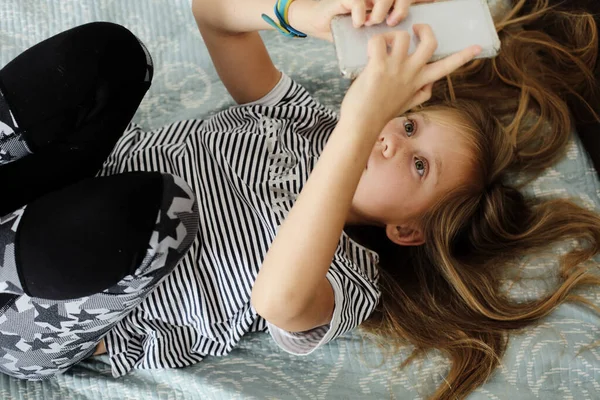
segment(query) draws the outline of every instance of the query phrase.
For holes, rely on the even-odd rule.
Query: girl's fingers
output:
[[[374,59],[378,59],[380,60],[384,58],[387,54],[387,43],[389,34],[380,34],[373,37],[369,39],[368,45],[368,49],[369,63]]]
[[[430,99],[432,95],[432,91],[434,83],[429,83],[423,87],[416,93],[407,109],[410,110],[424,103]]]
[[[345,4],[347,8],[351,10],[351,14],[352,18],[353,26],[357,28],[362,26],[366,20],[366,14],[367,8],[364,0],[348,0]]]
[[[407,56],[410,45],[411,35],[406,31],[398,31],[394,33],[392,38],[391,49],[391,54],[397,61],[401,62],[405,60]]]
[[[393,11],[389,15],[386,20],[388,25],[394,26],[401,21],[407,16],[409,7],[412,2],[411,0],[395,0],[394,5]]]
[[[435,0],[395,0],[394,6],[392,11],[387,18],[387,25],[393,26],[404,20],[408,14],[409,10],[409,5],[417,3],[428,3],[437,1]]]
[[[475,45],[467,48],[457,53],[451,55],[434,63],[425,66],[421,77],[421,81],[424,85],[431,82],[434,82],[448,75],[470,61],[481,52],[481,46]]]
[[[431,59],[438,45],[433,31],[429,25],[423,24],[415,24],[413,27],[413,31],[420,41],[412,56],[413,63],[417,65],[424,65]]]
[[[377,0],[374,4],[371,12],[369,15],[366,25],[368,26],[381,23],[385,20],[388,14],[393,3],[393,0]]]

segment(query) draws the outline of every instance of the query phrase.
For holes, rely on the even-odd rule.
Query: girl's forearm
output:
[[[274,28],[263,20],[261,16],[263,13],[269,16],[274,20],[277,21],[273,11],[276,0],[193,0],[193,4],[194,14],[198,22],[205,24],[223,33],[237,34],[253,32],[261,30],[272,30]],[[290,6],[288,13],[290,21],[293,25],[294,17],[296,21],[301,20],[306,8],[313,5],[314,0],[295,0]]]
[[[317,290],[323,282],[329,268],[347,218],[355,191],[381,127],[342,119],[333,132],[319,160],[291,211],[281,227],[265,258],[252,292],[253,304],[258,311],[261,306],[271,318],[270,322],[276,324],[279,317],[283,323],[305,312]]]

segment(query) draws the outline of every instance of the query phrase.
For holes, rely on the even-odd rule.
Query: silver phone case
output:
[[[350,15],[338,15],[331,20],[331,28],[337,60],[342,76],[349,79],[354,79],[365,68],[367,57],[367,49],[366,44],[371,36],[390,31],[410,28],[414,23],[420,23],[419,14],[444,12],[443,7],[449,8],[447,3],[472,3],[472,7],[481,7],[482,22],[487,35],[485,42],[479,38],[481,43],[474,39],[473,44],[482,44],[482,52],[475,58],[488,58],[495,57],[500,50],[501,44],[492,17],[487,0],[449,0],[440,2],[416,4],[410,7],[410,12],[406,19],[393,28],[384,23],[368,27],[354,28]],[[429,62],[433,62],[454,53],[456,51],[442,52],[437,51]],[[414,36],[409,54],[419,42]],[[356,62],[357,58],[364,58],[364,62]],[[475,21],[464,21],[472,24]],[[435,31],[435,25],[431,27]]]

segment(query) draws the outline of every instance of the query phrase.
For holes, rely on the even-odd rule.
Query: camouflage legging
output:
[[[5,300],[0,312],[0,372],[19,378],[38,380],[63,372],[78,362],[90,356],[101,339],[110,329],[145,298],[175,266],[190,246],[196,234],[198,224],[196,204],[192,191],[182,179],[168,175],[162,175],[162,198],[160,208],[154,216],[156,222],[142,261],[134,271],[101,292],[71,299],[53,300],[30,296],[22,288],[31,281],[22,282],[19,261],[20,257],[15,257],[15,248],[23,247],[15,240],[19,235],[22,221],[27,217],[29,209],[24,207],[0,219],[0,252],[4,255],[0,274],[0,291]],[[72,200],[86,203],[89,197],[96,195],[94,188],[103,182],[109,185],[117,179],[128,179],[133,190],[142,176],[134,173],[93,179],[55,193],[64,196],[70,194],[68,190],[92,181],[92,189],[86,193],[88,198]],[[69,219],[74,217],[67,212],[55,217]],[[116,229],[123,229],[122,221],[113,221]],[[90,254],[90,257],[110,258],[103,254]],[[114,199],[124,204],[121,192]],[[79,234],[94,236],[83,229]],[[81,260],[81,268],[86,270],[85,260]],[[53,249],[39,249],[42,254]],[[60,274],[61,265],[57,265],[56,271]],[[31,207],[36,207],[41,202],[34,202]]]
[[[94,177],[130,121],[152,79],[152,61],[144,46],[125,28],[110,23],[92,23],[59,34],[31,48],[0,70],[0,261],[0,372],[19,378],[38,380],[63,372],[92,353],[105,334],[141,301],[173,269],[192,243],[198,228],[198,217],[194,193],[181,178],[159,173],[136,172],[104,177]]]

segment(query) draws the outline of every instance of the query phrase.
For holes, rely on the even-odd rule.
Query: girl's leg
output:
[[[0,219],[0,291],[4,297],[4,304],[0,306],[0,372],[16,377],[34,380],[43,379],[64,371],[93,353],[97,344],[112,327],[143,300],[177,264],[194,240],[198,227],[197,205],[192,191],[182,179],[164,174],[148,172],[137,172],[83,180],[69,187],[45,195],[18,210]]]
[[[150,85],[152,76],[152,63],[148,52],[135,36],[125,28],[112,23],[98,22],[77,27],[50,38],[30,48],[0,70],[0,183],[3,194],[0,198],[0,215],[4,215],[30,202],[43,194],[95,175],[134,115],[140,102]]]

